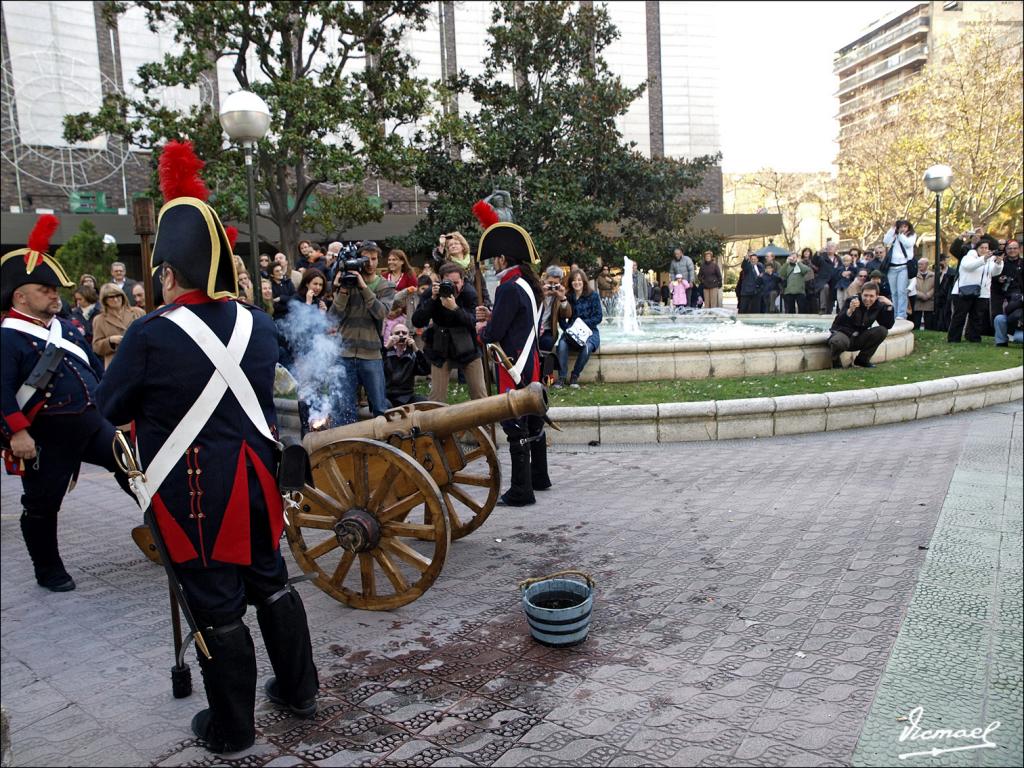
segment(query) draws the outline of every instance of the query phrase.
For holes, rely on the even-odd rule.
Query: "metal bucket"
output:
[[[594,582],[588,574],[570,570],[555,573],[548,576],[523,581],[518,584],[522,592],[522,603],[533,638],[540,643],[552,647],[569,647],[583,642],[588,635],[593,605]],[[573,579],[557,578],[562,576],[575,576],[583,579],[584,583]]]

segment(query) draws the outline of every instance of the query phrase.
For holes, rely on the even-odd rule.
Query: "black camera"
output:
[[[450,280],[443,280],[439,283],[438,294],[439,298],[454,298],[455,294],[455,284]]]
[[[341,260],[339,268],[343,273],[340,282],[341,287],[348,288],[353,288],[359,286],[358,276],[348,273],[352,272],[361,272],[369,262],[368,257],[354,257]]]

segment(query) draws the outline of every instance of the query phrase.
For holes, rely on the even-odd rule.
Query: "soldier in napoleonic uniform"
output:
[[[511,222],[496,222],[496,215],[481,214],[481,202],[473,209],[486,228],[478,247],[478,261],[493,259],[500,283],[494,294],[493,310],[481,305],[477,308],[478,332],[484,344],[497,343],[512,363],[511,369],[498,365],[498,393],[524,388],[533,382],[542,380],[538,343],[540,310],[543,300],[542,287],[531,265],[538,259],[532,239],[526,230]],[[509,506],[523,506],[535,503],[535,491],[548,489],[552,485],[548,475],[546,441],[542,416],[530,415],[502,421],[501,425],[508,439],[511,462],[511,487],[500,497],[499,504]]]
[[[20,525],[39,585],[56,592],[72,591],[76,585],[60,558],[57,536],[58,514],[64,498],[83,461],[116,472],[120,483],[128,491],[127,478],[116,466],[112,449],[114,428],[97,410],[95,397],[103,366],[74,324],[57,316],[62,306],[57,289],[75,287],[56,260],[46,252],[59,221],[52,215],[42,216],[30,236],[28,247],[5,254],[0,265],[0,304],[5,314],[0,331],[0,376],[2,380],[2,418],[0,422],[7,471],[22,476],[23,493]]]
[[[272,387],[278,350],[274,321],[263,311],[237,301],[237,277],[229,242],[197,171],[203,166],[187,143],[170,142],[161,155],[160,172],[165,203],[160,212],[153,255],[166,305],[129,326],[99,392],[100,407],[115,423],[135,422],[138,454],[159,529],[190,608],[211,652],[211,660],[199,655],[209,707],[193,717],[192,730],[214,752],[234,752],[249,747],[255,739],[254,709],[257,672],[252,637],[242,620],[248,603],[257,606],[257,618],[275,674],[264,687],[270,700],[305,718],[315,714],[318,684],[305,611],[300,597],[290,585],[279,545],[284,524],[282,500],[275,482],[279,447]],[[179,169],[195,168],[188,184]]]

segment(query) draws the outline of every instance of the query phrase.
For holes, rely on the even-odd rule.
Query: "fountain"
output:
[[[606,307],[606,320],[601,330],[601,345],[584,370],[580,382],[618,382],[739,377],[790,373],[831,368],[831,357],[827,344],[832,316],[768,314],[738,316],[727,309],[688,309],[681,313],[658,305],[648,305],[640,317],[633,287],[636,264],[626,257],[622,279],[616,299]],[[913,349],[912,323],[898,319],[895,326],[872,360],[877,362],[908,355]]]

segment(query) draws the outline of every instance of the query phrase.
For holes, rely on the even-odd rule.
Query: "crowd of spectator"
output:
[[[443,233],[423,267],[417,270],[402,250],[392,249],[384,257],[377,243],[331,243],[325,247],[304,239],[294,260],[284,253],[260,254],[258,282],[253,280],[241,259],[235,256],[241,298],[268,311],[281,327],[298,305],[322,315],[329,335],[337,337],[347,386],[335,424],[355,420],[359,389],[372,413],[424,399],[414,391],[417,377],[430,376],[430,400],[446,402],[452,375],[467,386],[472,399],[486,396],[484,365],[487,356],[475,333],[476,306],[491,304],[484,279],[476,274],[469,243],[460,232]],[[738,313],[835,314],[833,352],[863,350],[857,360],[869,363],[875,336],[853,328],[870,316],[878,329],[880,313],[910,320],[915,327],[945,332],[950,343],[993,336],[1000,347],[1024,339],[1022,312],[1024,282],[1018,241],[1001,242],[981,228],[960,235],[941,258],[938,275],[927,259],[916,257],[917,238],[909,221],[897,221],[876,245],[863,251],[854,245],[841,254],[832,240],[818,253],[809,248],[781,257],[749,253],[741,265],[736,290]],[[544,300],[540,309],[539,342],[545,379],[555,387],[576,387],[591,355],[600,348],[600,325],[617,300],[620,279],[605,265],[591,278],[575,264],[569,270],[554,264],[544,272]],[[128,279],[124,263],[114,262],[106,282],[83,273],[66,312],[106,364],[111,361],[128,326],[143,314],[144,284]],[[633,293],[676,312],[721,307],[725,277],[712,251],[690,255],[676,247],[668,266],[668,281],[650,283],[638,270]],[[279,334],[281,365],[294,370],[295,352],[283,333]]]

